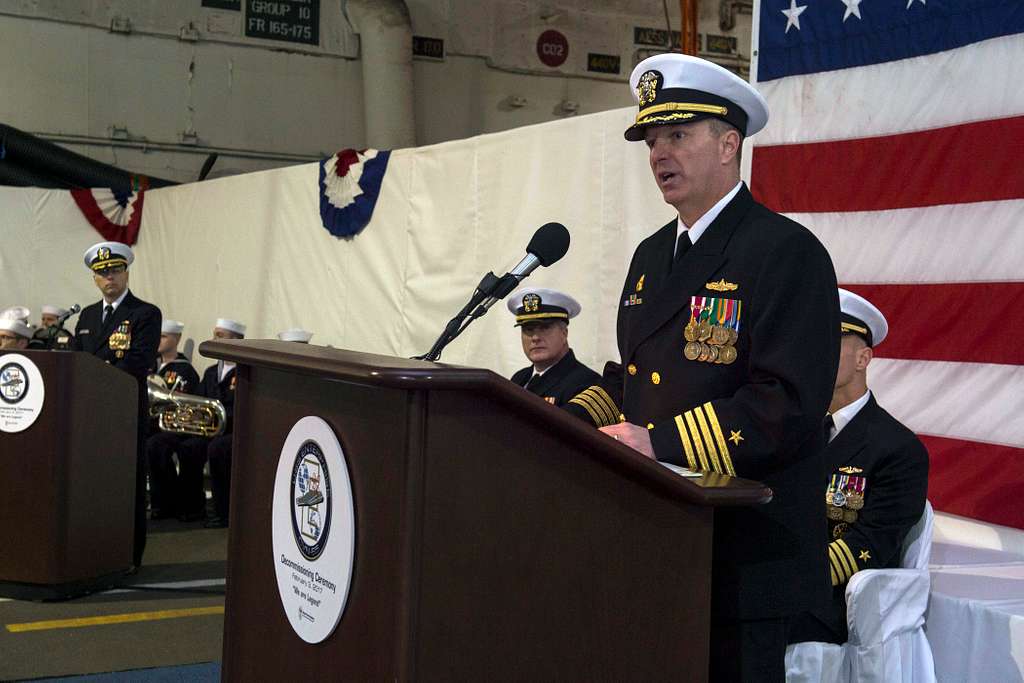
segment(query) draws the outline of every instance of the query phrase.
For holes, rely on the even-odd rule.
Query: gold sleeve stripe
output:
[[[603,416],[605,426],[618,422],[616,418],[619,411],[610,401],[604,400],[607,395],[603,390],[599,392],[596,387],[592,387],[582,392],[599,411]]]
[[[848,578],[850,574],[847,567],[841,558],[838,550],[833,547],[834,543],[829,545],[830,560],[832,567],[836,571],[840,584],[845,582]]]
[[[857,563],[851,550],[843,539],[839,539],[834,542],[840,547],[849,563],[851,568],[851,575],[858,571]]]
[[[735,472],[724,435],[715,411],[713,406],[710,402],[706,402],[703,407],[707,415],[713,431],[723,463],[725,469],[725,473],[735,477]]]
[[[692,411],[687,411],[684,415],[693,444],[700,462],[700,469],[707,471],[711,471],[699,434],[698,429],[693,416]]]
[[[610,396],[601,386],[595,385],[589,389],[596,394],[599,398],[605,402],[613,419],[622,412]]]
[[[596,422],[599,427],[607,426],[615,422],[609,413],[606,406],[588,389],[581,393],[577,397],[586,402],[594,411],[597,417]]]
[[[835,566],[830,563],[831,583],[832,586],[837,586],[841,583],[838,576],[836,571]]]
[[[681,442],[686,456],[689,468],[695,471],[699,469],[696,462],[692,445],[684,422],[681,416],[677,415],[674,419],[679,433]]]
[[[570,399],[569,403],[580,405],[585,409],[596,426],[603,426],[601,420],[594,410],[580,395]]]
[[[713,470],[718,473],[724,473],[724,471],[718,457],[716,449],[703,410],[698,406],[691,411],[695,416],[698,424],[705,444],[705,448],[711,462]]]

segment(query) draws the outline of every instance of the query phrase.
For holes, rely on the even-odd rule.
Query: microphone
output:
[[[488,309],[515,289],[517,285],[539,266],[549,266],[561,259],[567,252],[570,240],[569,232],[562,223],[550,222],[537,229],[526,248],[527,254],[514,268],[500,278],[489,271],[477,286],[471,299],[455,317],[451,319],[429,352],[414,358],[431,361],[438,360],[444,347],[464,331],[472,321],[486,313]]]
[[[69,307],[66,313],[58,317],[58,318],[52,326],[57,329],[61,328],[63,324],[67,319],[81,311],[81,306],[76,303]]]
[[[474,313],[474,317],[481,315],[495,303],[508,295],[528,276],[539,266],[547,267],[560,260],[567,252],[570,241],[569,231],[561,223],[549,222],[537,229],[526,248],[527,254],[515,267],[503,276],[481,305],[485,309],[478,314]]]

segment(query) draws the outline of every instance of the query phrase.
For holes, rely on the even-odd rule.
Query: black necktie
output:
[[[692,245],[688,232],[689,231],[683,231],[679,236],[677,242],[674,257],[674,264],[679,262]]]
[[[107,304],[104,309],[104,313],[103,318],[101,322],[105,324],[113,312],[113,307],[111,304]]]
[[[535,386],[539,383],[541,376],[542,375],[534,373],[524,387],[528,390],[532,389]]]

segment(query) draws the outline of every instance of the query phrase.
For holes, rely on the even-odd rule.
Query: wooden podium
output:
[[[686,480],[487,370],[450,366],[274,341],[210,341],[199,347],[204,356],[238,362],[223,668],[224,680],[467,681],[471,680],[704,681],[707,677],[712,521],[715,506],[767,503],[772,494],[760,483],[715,476]],[[291,628],[278,597],[271,534],[273,486],[282,446],[293,424],[306,415],[320,416],[332,426],[347,457],[355,503],[355,563],[347,605],[335,632],[320,644],[308,645]]]
[[[29,358],[40,370],[45,388],[44,403],[36,421],[21,433],[0,432],[0,571],[0,596],[22,598],[51,599],[68,597],[107,586],[131,566],[136,458],[137,383],[133,377],[108,365],[89,354],[53,351],[0,351],[0,366],[14,352]]]

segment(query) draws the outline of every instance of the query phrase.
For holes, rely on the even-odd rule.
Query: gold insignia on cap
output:
[[[722,292],[727,291],[734,291],[739,288],[737,284],[725,281],[724,278],[716,282],[707,282],[705,286],[709,290]]]
[[[839,471],[848,474],[855,474],[862,473],[863,469],[858,467],[850,466],[839,468]]]
[[[97,253],[97,257],[104,260],[108,259],[111,253],[108,247],[99,248]]]
[[[658,71],[651,70],[646,72],[640,77],[636,90],[640,107],[646,106],[655,100],[657,92],[661,85],[662,77]]]
[[[524,309],[524,312],[531,313],[538,311],[541,304],[541,297],[535,293],[529,293],[524,296],[522,301]]]

